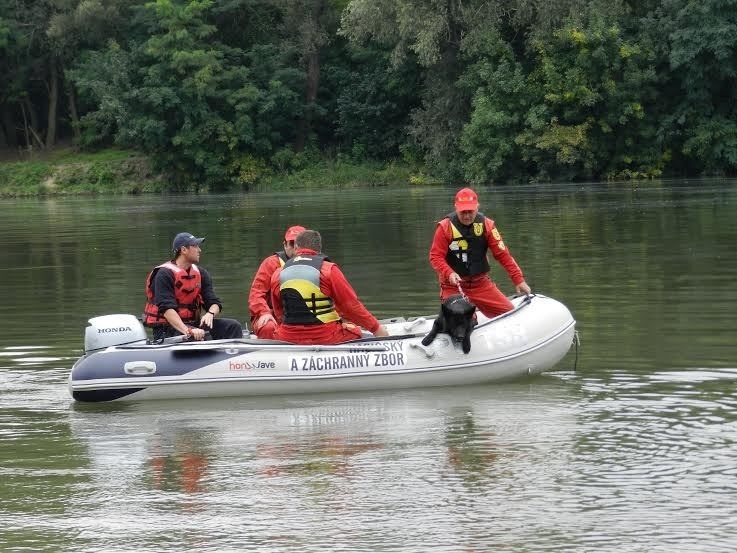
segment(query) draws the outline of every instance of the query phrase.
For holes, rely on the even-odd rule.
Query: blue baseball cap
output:
[[[196,245],[200,245],[205,239],[204,237],[198,238],[190,233],[186,232],[182,232],[177,234],[174,239],[172,246],[174,252],[178,252],[182,247]]]

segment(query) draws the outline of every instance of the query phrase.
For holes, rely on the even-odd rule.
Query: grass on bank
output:
[[[46,155],[41,159],[0,163],[0,196],[11,197],[57,195],[162,193],[173,189],[165,175],[155,172],[146,156],[131,150],[111,149],[93,153],[77,152],[70,148],[57,150]],[[333,160],[323,159],[298,169],[276,173],[265,171],[247,188],[251,190],[275,191],[362,188],[402,184],[425,185],[439,182],[407,164],[399,163],[354,162],[344,159]],[[191,191],[208,192],[192,185]]]
[[[149,192],[162,192],[165,188],[165,179],[153,171],[147,159],[136,152],[123,150],[108,150],[96,153],[81,153],[68,149],[61,149],[37,160],[7,162],[0,164],[0,196],[24,196],[86,194],[123,194]]]
[[[383,164],[374,162],[357,163],[343,160],[324,160],[316,164],[297,170],[286,173],[274,174],[261,180],[253,189],[274,191],[365,188],[402,184],[420,185],[433,184],[439,184],[438,180],[432,178],[406,164],[398,163]]]

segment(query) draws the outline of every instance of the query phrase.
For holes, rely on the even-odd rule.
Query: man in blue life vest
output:
[[[438,274],[442,301],[459,292],[459,288],[484,315],[491,318],[513,309],[513,305],[491,280],[489,276],[490,267],[487,255],[490,250],[493,256],[505,269],[519,294],[530,294],[531,290],[525,281],[522,271],[506,246],[494,221],[478,211],[479,203],[477,195],[471,188],[463,188],[455,195],[455,212],[449,214],[438,223],[429,254],[430,265]]]
[[[279,324],[274,338],[300,344],[335,344],[357,339],[362,337],[360,326],[380,337],[388,335],[386,328],[365,308],[338,266],[322,254],[322,242],[319,232],[312,230],[304,230],[295,239],[296,254],[272,275],[271,285],[272,303],[275,317]],[[342,317],[349,319],[351,323],[344,321]]]
[[[242,338],[242,328],[239,322],[233,319],[216,318],[222,308],[222,304],[214,291],[211,277],[206,270],[198,266],[201,250],[200,245],[206,238],[197,238],[190,233],[183,232],[176,235],[173,241],[173,259],[155,267],[147,277],[146,286],[147,301],[143,316],[144,325],[152,327],[154,341],[180,334],[184,334],[193,340],[204,340],[206,328],[214,339]],[[200,312],[204,307],[205,313],[200,316]]]

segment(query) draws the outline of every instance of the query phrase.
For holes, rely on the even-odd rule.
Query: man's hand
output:
[[[266,314],[262,315],[254,322],[254,329],[259,329],[268,323],[272,321],[276,324],[276,320],[270,312]]]
[[[372,334],[377,337],[385,337],[389,336],[389,334],[386,328],[382,325],[380,325],[378,329]]]
[[[204,340],[205,336],[205,330],[201,328],[191,327],[189,329],[189,334],[192,340],[199,341],[200,341]]]
[[[206,312],[205,312],[201,318],[200,323],[200,327],[205,326],[210,329],[214,328],[213,327],[214,314],[208,311]]]
[[[461,278],[457,273],[453,272],[454,273],[451,273],[448,279],[451,285],[456,286],[461,282]]]
[[[524,281],[523,281],[517,285],[516,286],[516,290],[518,294],[530,294],[532,293],[531,289],[528,284]]]

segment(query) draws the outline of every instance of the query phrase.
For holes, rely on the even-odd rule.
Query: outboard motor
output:
[[[112,346],[135,344],[147,344],[147,338],[146,331],[138,318],[129,314],[115,314],[95,317],[88,320],[89,324],[85,330],[84,349],[87,354]]]

